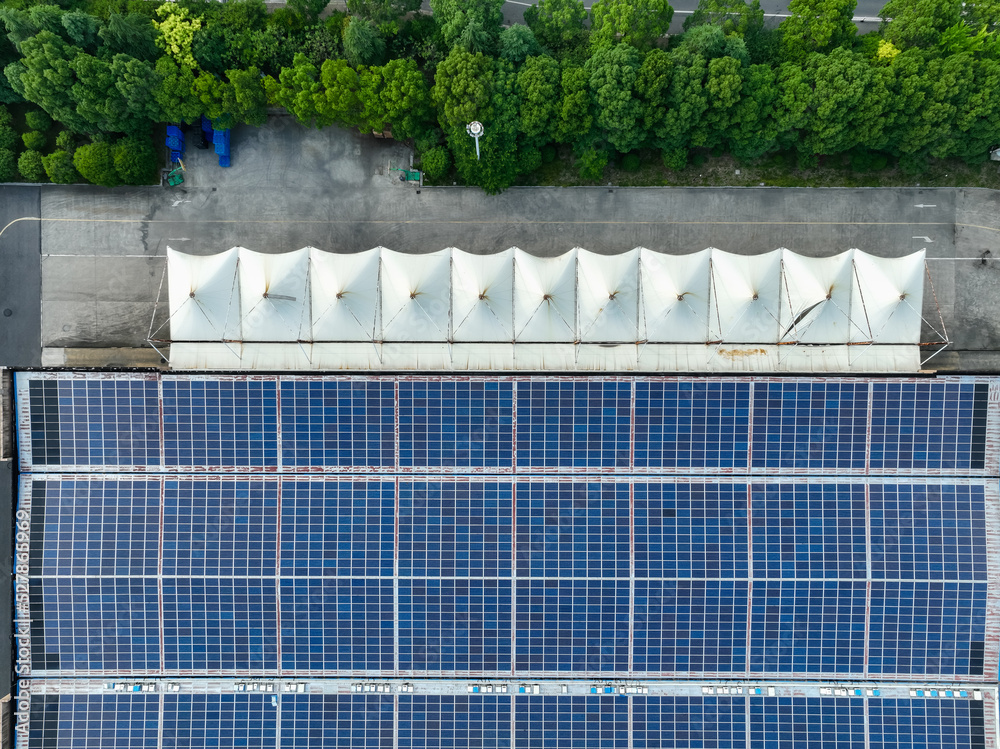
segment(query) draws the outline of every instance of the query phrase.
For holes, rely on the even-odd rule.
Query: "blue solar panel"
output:
[[[393,646],[394,619],[392,579],[326,579],[281,580],[281,642],[282,668],[290,671],[377,670],[392,670],[394,661]]]
[[[871,749],[979,749],[985,748],[983,701],[949,700],[934,700],[881,699],[868,701],[868,720]]]
[[[746,745],[746,697],[685,697],[637,696],[632,698],[632,733],[634,749],[690,749],[695,746],[704,749],[744,749]]]
[[[706,380],[676,381],[635,380],[635,466],[646,468],[724,468],[743,467],[747,465],[749,437],[750,387],[748,382],[723,382]]]
[[[746,643],[748,607],[747,603],[748,583],[744,581],[654,581],[636,580],[633,645],[634,670],[638,672],[745,672],[747,659]]]
[[[29,720],[29,745],[41,749],[158,749],[159,696],[154,694],[122,695],[74,695],[35,695],[31,698]]]
[[[395,518],[395,483],[390,481],[365,480],[347,481],[331,477],[323,481],[283,480],[281,486],[281,573],[286,576],[315,575],[336,576],[393,575]]]
[[[865,749],[865,732],[864,703],[863,699],[798,697],[750,697],[750,745],[754,747],[767,747],[775,749],[802,749],[820,747],[827,749]]]
[[[860,469],[865,468],[869,383],[831,380],[759,382],[754,384],[753,414],[752,466],[765,468]]]
[[[509,577],[511,568],[512,522],[512,486],[510,482],[474,482],[464,483],[433,481],[399,483],[399,574],[403,576],[464,576]]]
[[[987,580],[987,554],[985,493],[982,485],[965,486],[873,484],[870,489],[872,551],[872,573],[875,578],[894,578]]]
[[[392,380],[309,380],[287,379],[281,381],[282,463],[286,466],[345,467],[388,467],[395,465],[395,388]]]
[[[517,574],[522,577],[628,577],[630,562],[630,511],[629,488],[627,484],[599,483],[520,483],[517,488]]]
[[[947,469],[961,469],[982,468],[985,451],[985,423],[987,411],[987,385],[941,381],[912,382],[876,381],[872,383],[873,392],[871,448],[871,466],[872,470]]]
[[[631,382],[578,380],[572,381],[517,381],[517,466],[522,467],[575,467],[579,468],[626,467],[630,465]]]
[[[163,625],[165,649],[165,665],[166,670],[222,670],[227,671],[276,669],[277,665],[277,607],[274,579],[163,578]]]
[[[277,465],[278,438],[277,386],[275,380],[237,379],[214,379],[196,380],[164,378],[162,382],[164,443],[166,464],[170,466],[214,467],[260,467]]]
[[[628,715],[628,700],[623,698],[599,696],[517,696],[514,700],[515,722],[514,745],[520,747],[531,747],[535,749],[563,749],[567,747],[580,747],[586,749],[625,749],[629,746]]]
[[[634,484],[634,515],[635,573],[636,577],[669,578],[727,578],[747,576],[748,564],[747,493],[745,484],[665,484],[651,482]]]
[[[31,575],[157,575],[160,523],[160,481],[40,480],[32,482],[30,566]]]
[[[390,695],[314,695],[297,694],[280,696],[281,745],[303,749],[361,748],[368,749],[393,749],[394,698]]]
[[[163,746],[179,749],[220,749],[224,748],[269,749],[276,745],[278,709],[272,704],[272,695],[256,694],[169,694],[164,695],[163,728]]]
[[[65,379],[31,380],[28,384],[28,407],[30,415],[32,462],[36,465],[118,466],[155,466],[161,463],[160,448],[158,383],[155,379]]]
[[[750,672],[767,672],[860,673],[864,671],[866,585],[864,581],[770,581],[754,583],[751,602]]]
[[[893,582],[873,581],[872,585],[870,625],[869,672],[873,674],[938,674],[983,675],[983,654],[986,637],[987,583],[927,582]]]
[[[473,747],[480,749],[509,749],[511,745],[511,699],[507,697],[481,696],[454,696],[402,695],[399,699],[398,749],[467,749]]]
[[[484,671],[509,670],[511,658],[511,582],[502,580],[422,579],[400,579],[399,584],[399,668],[403,670],[430,671]]]
[[[160,619],[156,579],[118,577],[114,578],[57,578],[36,584],[30,594],[31,617],[38,624],[33,628],[31,646],[33,667],[38,670],[93,671],[108,673],[127,671],[150,672],[160,668],[159,643]]]
[[[401,380],[399,384],[399,465],[406,467],[420,466],[507,467],[512,466],[513,383],[502,381],[423,381]]]
[[[752,489],[753,563],[755,578],[866,578],[866,510],[865,489],[863,485],[796,484],[792,485],[754,484]]]
[[[200,576],[233,575],[259,577],[274,574],[277,545],[278,505],[278,488],[276,482],[259,480],[213,481],[196,481],[167,479],[164,483],[163,552],[163,574],[174,576]]]
[[[625,580],[532,580],[518,582],[516,593],[516,640],[515,667],[519,670],[572,671],[625,671],[628,667],[629,627],[629,582]]]

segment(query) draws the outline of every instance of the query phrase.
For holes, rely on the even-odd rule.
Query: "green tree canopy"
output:
[[[73,164],[81,176],[89,182],[106,187],[113,187],[120,184],[120,179],[115,168],[114,155],[114,148],[107,142],[96,142],[79,147],[73,155]]]
[[[648,48],[654,41],[667,34],[673,14],[673,9],[666,0],[599,0],[591,7],[591,16],[592,26],[590,40],[593,48],[612,45],[619,41],[641,50]]]
[[[549,56],[534,56],[528,58],[517,75],[517,92],[522,102],[519,125],[522,133],[531,138],[553,139],[559,120],[559,107],[561,99],[560,85],[562,72],[559,63]]]
[[[782,51],[786,60],[803,61],[812,52],[825,52],[836,47],[850,44],[856,35],[856,28],[853,23],[853,15],[858,0],[790,0],[788,8],[790,16],[779,25],[782,32]]]
[[[419,10],[420,6],[420,0],[347,0],[347,7],[350,13],[370,21],[377,26],[388,25],[394,25],[405,14]]]
[[[531,29],[526,25],[516,24],[504,30],[499,34],[499,57],[516,65],[520,65],[530,56],[540,54],[542,50]]]
[[[525,21],[540,43],[553,52],[559,52],[578,43],[584,35],[584,22],[588,15],[582,0],[539,0],[536,4],[525,9],[524,14]]]
[[[195,89],[196,73],[189,67],[178,65],[172,57],[165,55],[156,61],[154,70],[160,82],[154,91],[154,98],[159,109],[158,121],[173,122],[193,122],[202,116],[205,110]]]
[[[148,17],[135,13],[124,15],[113,13],[109,16],[107,24],[98,29],[98,34],[102,40],[102,56],[110,57],[116,54],[124,54],[150,62],[157,60],[161,53],[156,44],[158,32]]]
[[[475,23],[491,42],[490,51],[494,49],[500,32],[503,20],[502,9],[505,0],[430,0],[432,12],[440,27],[446,46],[450,48],[459,43],[466,28],[471,23]]]
[[[884,38],[902,49],[909,47],[929,48],[937,46],[942,32],[961,21],[962,0],[889,0],[880,12],[883,22],[881,31]]]
[[[439,121],[443,129],[447,131],[456,127],[464,128],[468,123],[481,117],[492,96],[493,72],[493,60],[481,54],[473,54],[460,47],[455,47],[438,66],[434,85],[431,92],[432,100],[437,108]]]
[[[352,17],[344,30],[343,41],[345,56],[350,64],[356,67],[362,65],[377,65],[382,63],[385,53],[385,42],[379,34],[372,22],[359,17]]]
[[[648,135],[643,125],[643,110],[641,101],[635,96],[634,89],[636,85],[642,60],[641,54],[631,46],[624,44],[611,47],[598,48],[587,62],[584,69],[589,73],[590,88],[595,108],[595,122],[604,132],[607,140],[614,148],[623,153],[639,147]]]
[[[79,182],[81,178],[74,165],[72,154],[62,150],[58,150],[50,154],[42,157],[43,167],[50,181],[54,183],[65,184]]]
[[[764,26],[764,12],[760,5],[760,0],[752,0],[748,5],[747,0],[699,0],[697,9],[684,21],[683,28],[685,32],[702,25],[711,25],[720,27],[725,35],[733,33],[743,36],[757,34]]]

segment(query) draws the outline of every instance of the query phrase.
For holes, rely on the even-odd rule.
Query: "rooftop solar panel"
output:
[[[208,378],[200,379],[164,378],[162,384],[163,434],[165,465],[209,468],[232,467],[242,468],[276,466],[278,455],[278,433],[277,384],[275,380],[243,378],[239,379]]]
[[[833,485],[829,484],[767,485],[756,484],[751,487],[751,504],[753,543],[753,569],[755,578],[863,578],[867,577],[866,508],[865,485]]]
[[[281,485],[280,542],[280,573],[286,576],[338,576],[393,575],[396,488],[394,481],[336,479],[331,477],[325,480],[283,481]]]
[[[705,380],[674,381],[638,380],[635,384],[635,467],[651,469],[676,469],[681,472],[699,472],[709,469],[722,470],[745,469],[748,461],[751,387],[748,382]]]
[[[517,416],[516,443],[518,467],[598,469],[608,467],[624,468],[630,466],[630,418],[632,387],[629,381],[554,380],[529,380],[517,382]]]
[[[630,494],[628,484],[573,483],[518,484],[517,511],[517,574],[522,577],[628,577],[630,573]]]
[[[244,747],[248,749],[268,749],[277,746],[277,709],[272,703],[271,697],[263,694],[165,694],[163,698],[162,731],[162,745],[181,749],[214,749]]]
[[[625,749],[629,746],[628,715],[628,700],[613,697],[563,696],[522,697],[514,697],[514,746],[529,746],[541,749],[561,749],[565,747],[583,747],[587,749]]]
[[[297,749],[327,749],[331,747],[363,747],[367,749],[394,749],[393,727],[395,710],[394,699],[391,695],[347,695],[295,694],[282,696],[280,700],[281,746],[293,746]]]
[[[28,749],[157,749],[159,742],[158,738],[160,701],[158,695],[119,695],[115,694],[87,695],[39,695],[31,699]]]
[[[358,468],[379,467],[395,466],[395,389],[392,380],[325,380],[288,378],[280,381],[282,465],[290,467]]]
[[[864,704],[862,700],[843,698],[780,697],[776,698],[749,697],[749,726],[750,742],[752,746],[767,746],[779,749],[797,749],[801,747],[828,747],[834,749],[866,749]]]
[[[402,481],[399,488],[399,575],[420,577],[451,576],[510,577],[513,530],[512,482],[506,482]]]
[[[744,581],[716,580],[635,581],[633,627],[633,671],[638,672],[677,673],[745,673],[747,669],[748,582]]]
[[[513,392],[511,381],[432,381],[404,380],[399,383],[399,463],[401,467],[508,467],[512,465]]]
[[[398,749],[457,749],[461,747],[475,747],[483,749],[511,749],[511,701],[510,697],[478,696],[401,695],[399,699],[398,738]]]
[[[633,522],[634,544],[634,570],[637,577],[660,578],[728,578],[748,576],[749,535],[746,484],[677,483],[634,482]]]
[[[394,621],[393,580],[365,579],[321,578],[284,580],[280,584],[281,616],[281,665],[284,670],[294,673],[353,671],[392,671],[394,667],[393,625]]]
[[[821,381],[778,381],[754,383],[753,406],[752,464],[756,467],[775,469],[799,468],[833,470],[834,469],[865,469],[869,382],[825,380]]]
[[[746,697],[694,697],[641,696],[632,698],[632,736],[634,749],[688,749],[695,746],[704,749],[743,749],[747,746],[746,739],[747,721],[746,717],[747,703]]]
[[[755,582],[752,594],[750,644],[750,671],[770,673],[860,673],[864,672],[866,601],[866,585],[864,581],[782,581]]]
[[[871,748],[876,749],[896,749],[924,747],[934,747],[938,749],[982,749],[987,745],[984,724],[984,706],[982,701],[923,700],[887,699],[868,702],[868,720]]]

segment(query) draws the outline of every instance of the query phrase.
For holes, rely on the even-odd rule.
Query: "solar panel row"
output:
[[[987,553],[987,483],[829,484],[723,480],[718,482],[406,481],[269,478],[184,479],[167,476],[155,480],[52,478],[24,479],[21,507],[30,507],[29,583],[31,660],[33,673],[212,673],[438,672],[759,673],[945,674],[973,678],[995,670],[996,654],[986,638],[988,602]]]
[[[968,700],[807,697],[536,696],[360,695],[279,695],[235,694],[95,695],[32,695],[29,710],[30,749],[154,749],[159,746],[196,749],[243,747],[250,749],[285,746],[307,749],[362,747],[374,749],[505,749],[516,748],[655,749],[741,749],[747,747],[834,747],[838,749],[935,747],[939,749],[980,749],[985,745],[983,702]]]
[[[397,480],[325,478],[47,477],[36,475],[22,481],[21,498],[31,536],[26,562],[31,575],[314,576],[451,577],[725,579],[987,580],[987,519],[995,514],[997,488],[989,481],[928,480],[900,484],[881,481],[805,482],[778,479],[694,481],[663,479],[608,480],[494,479]]]
[[[348,379],[106,376],[98,380],[31,372],[18,377],[23,468],[29,470],[116,468],[121,470],[298,469],[484,470],[488,472],[589,471],[698,472],[766,471],[983,474],[985,469],[989,382],[971,379],[845,381],[812,380],[589,380],[478,379],[434,380],[406,378]]]

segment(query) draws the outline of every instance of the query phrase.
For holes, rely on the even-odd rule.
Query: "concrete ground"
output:
[[[925,293],[925,318],[937,325],[936,297],[961,360],[940,356],[935,362],[964,369],[1000,369],[1000,309],[999,260],[980,263],[979,254],[988,247],[1000,259],[1000,196],[989,191],[942,189],[611,188],[515,188],[495,197],[471,188],[423,188],[401,183],[388,166],[409,165],[410,153],[403,145],[333,128],[306,131],[288,117],[273,117],[266,127],[237,129],[232,136],[233,167],[221,169],[213,153],[188,147],[186,182],[182,187],[117,188],[47,186],[41,187],[41,330],[35,348],[126,347],[123,353],[92,352],[89,358],[47,358],[45,363],[95,366],[139,362],[126,349],[144,345],[163,280],[167,246],[193,253],[214,253],[238,244],[255,250],[281,252],[311,245],[330,251],[355,252],[379,246],[418,253],[454,246],[484,254],[516,246],[538,255],[561,253],[575,246],[612,254],[638,246],[682,254],[712,246],[732,252],[757,253],[783,247],[811,255],[828,255],[853,247],[888,257],[927,248],[935,294]],[[0,239],[0,253],[27,267],[37,251],[24,236],[13,242],[10,228]],[[149,351],[142,364],[156,364],[159,359]],[[20,210],[37,213],[28,202]]]

